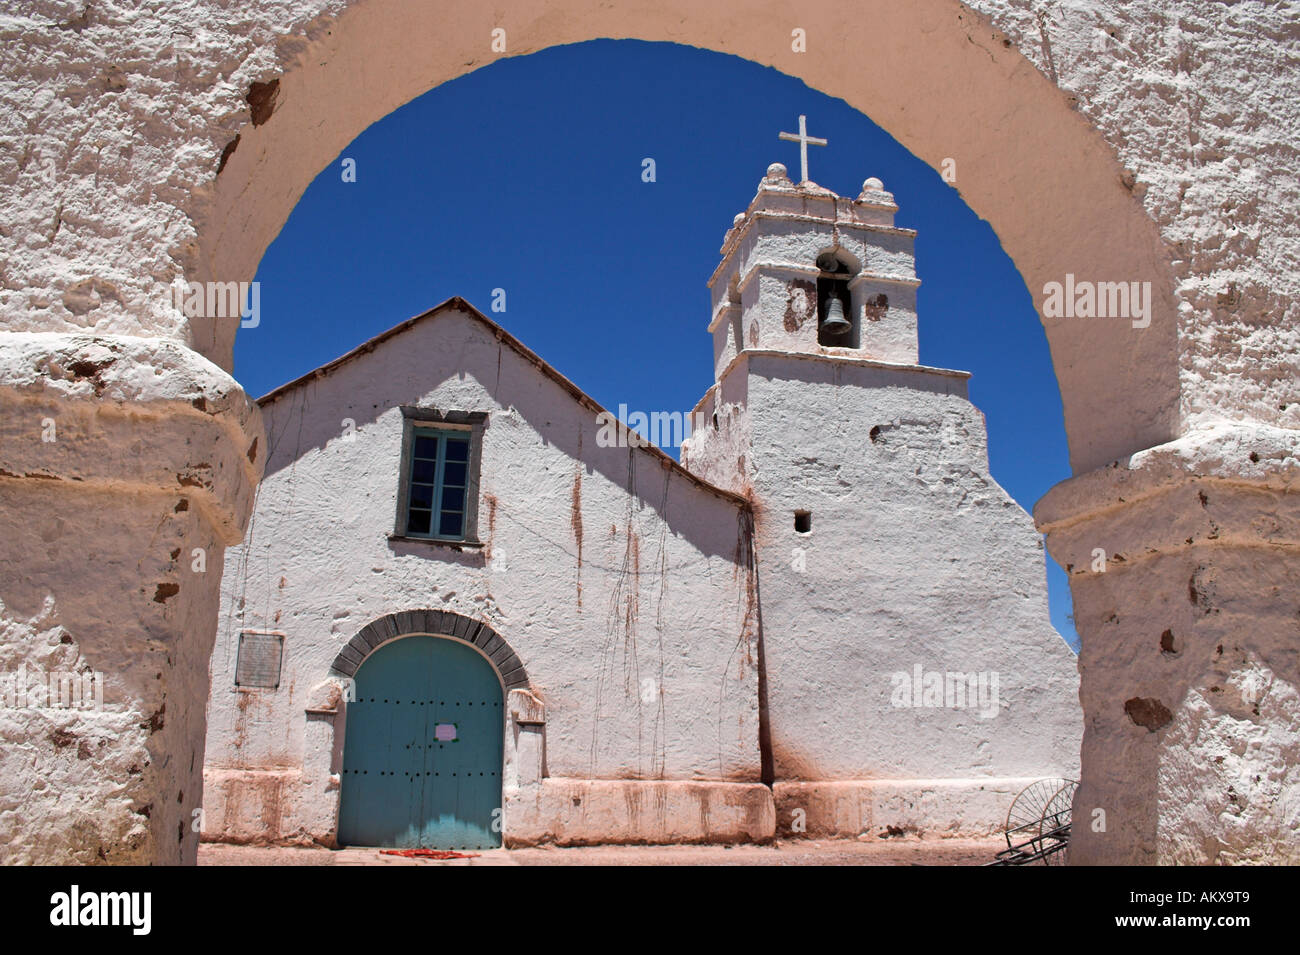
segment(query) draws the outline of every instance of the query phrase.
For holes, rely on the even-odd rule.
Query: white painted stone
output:
[[[1082,783],[1076,795],[1071,860],[1083,863],[1287,863],[1295,859],[1300,838],[1295,809],[1300,791],[1294,769],[1300,738],[1296,716],[1296,619],[1290,595],[1300,588],[1300,572],[1289,556],[1300,542],[1300,498],[1294,491],[1300,468],[1295,432],[1251,424],[1220,422],[1104,469],[1063,483],[1052,490],[1034,510],[1054,555],[1070,574],[1077,619],[1096,621],[1082,636],[1080,699],[1089,714],[1082,747]]]
[[[576,779],[559,777],[544,779],[541,785],[507,793],[505,840],[510,847],[550,844],[565,846],[605,843],[657,844],[676,843],[745,843],[770,841],[775,832],[775,818],[771,790],[757,783],[644,780]]]
[[[760,328],[745,349],[719,369],[719,381],[698,407],[708,421],[717,412],[719,425],[696,433],[683,449],[682,461],[702,475],[754,501],[772,750],[776,780],[914,780],[972,777],[1077,776],[1079,728],[1073,655],[1049,624],[1043,547],[1030,518],[989,475],[983,416],[966,400],[966,373],[917,366],[914,312],[889,340],[905,361],[879,362],[880,340],[864,330],[861,350],[818,346],[816,302],[804,322],[769,331],[805,271],[838,235],[860,263],[871,263],[884,244],[894,273],[913,277],[910,232],[904,245],[894,245],[894,233],[862,228],[863,245],[848,243],[845,221],[858,213],[833,195],[804,200],[791,191],[798,219],[767,217],[763,190],[726,244],[712,287],[752,289],[742,308]],[[996,674],[998,703],[983,714],[973,707],[894,706],[899,673],[912,677],[917,666],[926,672]],[[795,512],[810,512],[811,532],[796,530]],[[935,816],[923,824],[944,830],[950,820]],[[854,320],[873,325],[860,310]],[[787,271],[771,269],[776,257]]]
[[[1184,698],[1166,736],[1157,785],[1159,817],[1156,846],[1161,863],[1198,864],[1206,860],[1219,864],[1295,864],[1300,861],[1300,694],[1295,682],[1282,678],[1254,655],[1232,653],[1230,667],[1211,668]]]
[[[992,225],[1033,293],[1066,273],[1154,282],[1157,318],[1141,335],[1120,324],[1047,321],[1076,474],[1126,461],[1128,455],[1225,421],[1292,432],[1300,422],[1293,390],[1300,331],[1295,315],[1300,258],[1296,219],[1298,73],[1289,66],[1292,26],[1287,6],[1207,4],[1191,0],[1087,1],[1050,10],[1031,0],[913,3],[867,0],[853,17],[813,5],[808,15],[835,25],[837,50],[869,50],[871,56],[794,54],[763,18],[740,15],[732,5],[667,2],[635,8],[579,2],[509,5],[512,54],[603,36],[686,42],[774,66],[867,113],[933,168],[954,158],[961,197]],[[279,0],[248,10],[202,0],[145,13],[117,5],[27,0],[0,13],[6,59],[0,70],[0,261],[0,320],[7,332],[139,336],[146,348],[121,366],[141,386],[154,375],[149,339],[169,338],[228,364],[233,327],[185,321],[167,300],[172,279],[246,281],[306,185],[366,126],[431,87],[489,62],[497,8],[465,9],[449,20],[442,7],[389,0]],[[109,455],[61,462],[70,475],[99,474],[99,519],[78,514],[81,498],[51,481],[25,446],[16,452],[38,466],[0,476],[5,522],[1,560],[25,571],[1,593],[14,647],[46,625],[34,624],[50,596],[81,654],[98,641],[109,654],[148,644],[161,632],[209,633],[217,604],[215,575],[181,589],[166,608],[132,604],[165,574],[168,561],[137,550],[168,513],[141,502],[134,445],[119,434],[99,447]],[[1122,662],[1153,639],[1148,626],[1113,636],[1112,616],[1154,624],[1187,595],[1189,579],[1213,553],[1219,596],[1250,606],[1239,626],[1277,648],[1295,639],[1287,600],[1259,590],[1260,576],[1294,592],[1294,539],[1233,555],[1293,492],[1271,477],[1286,459],[1261,453],[1259,463],[1223,457],[1236,536],[1195,557],[1153,556],[1096,579],[1074,575],[1076,621],[1085,645],[1083,701],[1090,722],[1108,724],[1129,691]],[[1093,859],[1118,861],[1157,851],[1152,765],[1090,763],[1086,741],[1082,800],[1132,800],[1149,824],[1119,829]],[[1119,511],[1156,536],[1201,508],[1184,493],[1146,511],[1117,509],[1113,490],[1093,500],[1074,482],[1069,521],[1049,521],[1049,541],[1071,560],[1076,540],[1106,543]],[[209,575],[220,573],[221,544],[241,527],[237,482],[204,499],[181,533],[213,545]],[[5,858],[66,860],[66,817],[29,809],[30,825],[6,831]],[[81,775],[80,792],[124,812],[171,789],[169,780],[134,791],[117,767]],[[33,727],[6,730],[5,743],[53,760],[57,749]],[[183,470],[212,458],[180,450],[209,423],[181,418],[175,447]],[[183,668],[170,687],[175,699],[201,699],[201,670]],[[1152,663],[1141,669],[1177,712],[1184,691]],[[154,751],[176,768],[194,747],[156,734]],[[1,421],[27,420],[24,400],[0,388]],[[142,679],[122,703],[152,713],[159,701]],[[130,857],[172,862],[172,849],[157,840],[128,850]],[[251,123],[248,96],[252,82],[279,82]],[[29,380],[29,365],[5,363],[0,383]],[[220,411],[228,433],[239,436],[241,411]],[[64,543],[37,542],[37,530],[68,530]],[[1166,834],[1184,825],[1174,806],[1161,824]],[[1172,481],[1185,486],[1197,480],[1195,460]],[[1270,671],[1295,684],[1294,665],[1269,664]],[[114,808],[111,834],[136,825]],[[23,783],[9,799],[39,805]],[[151,496],[164,468],[144,468]],[[63,370],[50,365],[40,376],[63,381]],[[165,835],[175,818],[149,824]]]
[[[0,708],[0,855],[7,861],[58,863],[193,863],[199,836],[194,814],[201,804],[204,730],[201,700],[206,693],[224,545],[240,538],[262,468],[261,417],[227,373],[175,342],[154,339],[0,334],[0,564],[7,568],[0,598],[0,673],[88,670],[104,674],[103,709],[70,711],[40,707]]]

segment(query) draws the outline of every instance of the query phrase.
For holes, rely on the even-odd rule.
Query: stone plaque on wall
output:
[[[243,631],[240,635],[237,660],[235,683],[238,687],[278,688],[283,650],[284,633],[256,631]]]

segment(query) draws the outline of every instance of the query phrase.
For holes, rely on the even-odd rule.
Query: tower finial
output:
[[[808,169],[808,158],[807,149],[808,145],[827,146],[827,139],[808,136],[806,129],[806,116],[801,114],[799,118],[799,131],[798,135],[785,132],[779,133],[779,139],[786,141],[800,142],[801,174],[801,182],[809,182]]]

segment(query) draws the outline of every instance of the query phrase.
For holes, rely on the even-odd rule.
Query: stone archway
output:
[[[350,639],[333,661],[330,673],[350,678],[373,651],[391,639],[414,634],[427,634],[451,638],[472,645],[493,664],[507,693],[515,689],[528,690],[530,686],[524,665],[510,645],[488,624],[455,612],[421,609],[390,614],[371,622]]]
[[[25,571],[0,591],[4,644],[15,667],[61,630],[70,662],[106,672],[105,696],[122,727],[88,762],[51,740],[47,718],[26,713],[6,738],[35,752],[29,772],[61,782],[47,791],[98,791],[96,779],[129,782],[74,824],[35,809],[0,833],[12,860],[192,861],[198,834],[186,828],[201,780],[203,725],[192,702],[204,698],[224,546],[240,538],[262,465],[264,439],[256,409],[226,373],[234,325],[191,325],[172,303],[172,280],[245,282],[310,179],[362,128],[423,91],[496,58],[604,36],[678,42],[738,55],[796,76],[868,114],[931,166],[955,158],[962,197],[992,224],[1033,292],[1069,274],[1093,281],[1150,281],[1155,302],[1150,327],[1045,319],[1077,478],[1055,489],[1036,510],[1054,555],[1070,569],[1084,651],[1082,701],[1089,720],[1079,807],[1108,810],[1119,825],[1082,833],[1075,860],[1161,861],[1155,831],[1179,825],[1178,809],[1162,810],[1146,768],[1165,751],[1161,726],[1125,722],[1124,701],[1140,697],[1177,712],[1180,691],[1161,668],[1167,631],[1193,654],[1211,653],[1229,616],[1248,627],[1237,650],[1269,658],[1294,643],[1294,622],[1283,595],[1300,574],[1294,498],[1300,407],[1292,398],[1300,256],[1294,234],[1298,79],[1286,66],[1290,31],[1285,9],[1206,8],[1195,0],[1088,3],[1062,10],[1045,3],[870,0],[848,17],[830,0],[785,4],[736,2],[710,7],[678,0],[627,10],[595,0],[518,0],[499,13],[386,0],[294,0],[289,8],[240,13],[196,0],[158,20],[123,22],[95,6],[16,39],[0,76],[6,205],[0,363],[0,478],[3,560]],[[97,739],[92,722],[71,723],[57,737]],[[1262,600],[1254,596],[1261,572],[1276,585]],[[491,49],[495,29],[505,30],[505,54]]]
[[[1082,119],[1062,92],[1032,66],[1006,36],[958,3],[872,4],[868,15],[843,18],[833,3],[801,5],[785,30],[766,18],[738,19],[734,10],[676,2],[634,12],[583,2],[563,11],[523,7],[499,18],[488,8],[464,13],[449,26],[433,4],[414,9],[393,0],[366,0],[309,29],[299,51],[259,77],[248,95],[259,106],[222,147],[231,148],[214,183],[195,203],[200,279],[249,281],[264,251],[311,180],[366,126],[435,86],[503,57],[600,37],[670,40],[743,57],[801,78],[822,92],[842,98],[889,131],[922,160],[939,169],[947,158],[957,160],[957,185],[966,203],[991,223],[1033,292],[1068,274],[1150,281],[1157,297],[1151,326],[1138,333],[1125,321],[1082,326],[1069,320],[1045,322],[1060,385],[1073,466],[1084,471],[1177,434],[1178,408],[1175,281],[1156,225],[1124,183],[1125,170],[1099,132]],[[228,368],[234,324],[196,327],[194,347]],[[835,30],[810,28],[815,42],[829,45],[828,56],[793,53],[790,32],[804,22],[836,24]],[[506,30],[506,53],[492,52],[493,29]],[[382,72],[361,67],[379,57],[387,64]],[[757,176],[769,159],[755,160]]]

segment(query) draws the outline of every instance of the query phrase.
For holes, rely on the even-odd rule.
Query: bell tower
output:
[[[1026,776],[1073,775],[1078,757],[1073,655],[1049,622],[1044,553],[1031,517],[990,476],[984,415],[967,399],[968,373],[919,365],[913,231],[893,225],[897,207],[879,179],[869,178],[856,198],[844,198],[806,178],[792,183],[783,164],[772,164],[747,207],[728,229],[710,285],[715,381],[694,411],[703,423],[682,446],[680,462],[701,477],[750,500],[757,600],[760,730],[764,780],[774,786],[780,834],[875,835],[978,818],[994,829]],[[797,143],[814,146],[801,124]]]
[[[916,279],[913,252],[916,231],[893,226],[897,206],[878,178],[867,179],[857,199],[846,199],[810,181],[792,183],[783,164],[773,163],[746,210],[735,217],[720,249],[722,259],[710,280],[712,315],[709,330],[714,337],[715,380],[720,380],[737,355],[746,350],[792,352],[839,357],[855,357],[913,365],[917,360]]]

